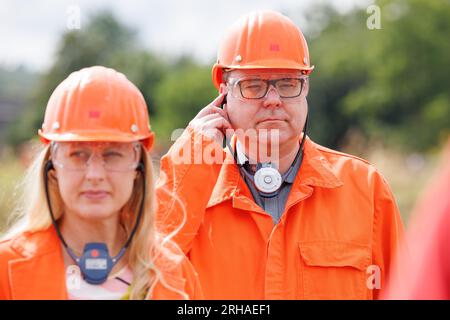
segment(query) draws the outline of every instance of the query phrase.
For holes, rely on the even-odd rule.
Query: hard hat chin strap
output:
[[[141,220],[143,212],[145,200],[146,190],[145,168],[142,162],[140,162],[136,170],[140,172],[143,180],[142,187],[143,194],[135,224],[126,242],[115,257],[110,256],[107,245],[104,243],[87,243],[84,248],[82,256],[79,258],[67,244],[61,232],[54,215],[52,209],[48,187],[48,175],[49,171],[54,169],[52,161],[48,160],[45,166],[44,175],[44,182],[46,198],[52,222],[58,236],[68,254],[79,267],[84,278],[89,284],[101,284],[107,280],[108,276],[112,269],[124,255],[132,240],[136,232]]]

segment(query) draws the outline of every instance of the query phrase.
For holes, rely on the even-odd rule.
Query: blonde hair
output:
[[[133,227],[143,196],[143,177],[146,181],[146,195],[141,220],[133,239],[128,249],[128,265],[131,269],[133,274],[133,280],[129,293],[129,299],[136,299],[151,298],[152,292],[157,283],[161,283],[166,288],[179,294],[184,300],[189,298],[185,292],[171,286],[164,278],[164,270],[160,270],[155,264],[155,260],[165,261],[164,268],[170,269],[176,267],[183,260],[183,256],[169,249],[168,245],[173,246],[171,239],[178,231],[181,226],[169,234],[164,236],[155,230],[155,194],[153,165],[150,155],[143,149],[141,158],[145,169],[145,177],[139,174],[134,183],[132,195],[121,211],[120,220],[125,229],[128,237]],[[8,224],[12,225],[2,238],[9,239],[16,235],[26,232],[35,232],[49,228],[52,224],[45,194],[44,179],[43,175],[46,163],[50,158],[51,146],[47,145],[40,152],[28,169],[22,182],[19,186],[21,193],[18,203]],[[64,206],[56,180],[50,175],[48,181],[49,194],[51,199],[52,210],[56,220],[61,218]],[[175,201],[180,202],[176,197]]]

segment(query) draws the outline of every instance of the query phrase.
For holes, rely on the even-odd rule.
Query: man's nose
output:
[[[264,99],[264,107],[279,107],[281,104],[281,99],[279,94],[275,87],[271,84],[269,87],[267,94],[266,92],[266,96]]]

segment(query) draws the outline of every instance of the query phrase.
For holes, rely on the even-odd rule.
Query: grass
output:
[[[0,158],[0,226],[0,230],[3,230],[7,220],[13,209],[15,205],[15,201],[17,198],[16,190],[16,186],[20,181],[25,170],[25,167],[21,163],[19,159],[10,155],[5,155]]]

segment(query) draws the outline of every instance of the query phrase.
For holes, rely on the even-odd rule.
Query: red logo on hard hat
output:
[[[270,44],[270,51],[280,51],[280,48],[279,44]]]
[[[89,118],[99,118],[100,116],[100,111],[89,111]]]
[[[97,250],[92,250],[91,253],[91,257],[96,258],[99,256],[99,251]]]

